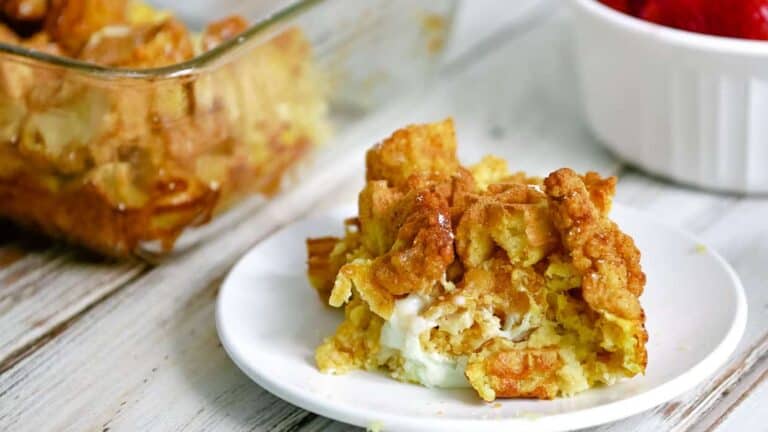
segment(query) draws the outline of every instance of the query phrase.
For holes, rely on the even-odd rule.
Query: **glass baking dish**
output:
[[[287,174],[300,179],[295,166],[334,142],[330,138],[379,108],[398,94],[427,80],[438,61],[450,29],[455,0],[306,0],[285,5],[231,0],[220,2],[148,2],[158,7],[168,6],[193,29],[200,29],[205,22],[237,12],[252,24],[241,35],[185,62],[152,69],[121,69],[100,66],[0,42],[0,216],[110,256],[124,256],[171,252],[181,233],[205,224],[248,196],[270,197],[282,190]]]

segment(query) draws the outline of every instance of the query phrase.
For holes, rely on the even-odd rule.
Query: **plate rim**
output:
[[[386,430],[421,431],[425,430],[458,431],[473,431],[496,430],[503,427],[510,431],[527,430],[534,426],[541,431],[557,432],[606,424],[638,414],[667,402],[689,391],[712,375],[729,360],[743,336],[747,324],[748,308],[744,287],[738,275],[729,263],[715,250],[704,243],[693,234],[661,219],[652,214],[614,202],[613,209],[649,220],[681,235],[696,244],[707,246],[707,251],[725,271],[732,283],[728,286],[736,298],[736,311],[726,335],[713,350],[686,372],[645,392],[629,398],[575,411],[535,417],[517,417],[478,419],[453,419],[430,416],[417,417],[392,413],[384,415],[362,408],[353,408],[336,403],[329,403],[318,395],[279,385],[245,362],[235,343],[228,339],[224,324],[222,299],[231,288],[233,275],[243,266],[247,258],[265,242],[301,222],[338,213],[351,205],[340,205],[294,220],[250,248],[230,270],[222,283],[217,297],[215,311],[215,323],[218,336],[226,353],[239,369],[265,390],[286,402],[307,411],[345,423],[365,428],[375,421],[381,421]]]

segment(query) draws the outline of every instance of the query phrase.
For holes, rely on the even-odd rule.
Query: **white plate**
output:
[[[503,430],[508,432],[529,430],[554,431],[586,427],[612,421],[638,413],[669,400],[692,388],[720,368],[735,348],[744,330],[747,313],[745,295],[737,276],[725,261],[711,250],[705,249],[691,236],[664,225],[645,214],[616,205],[612,215],[622,228],[634,237],[643,254],[642,263],[649,279],[642,300],[647,316],[649,362],[646,375],[608,387],[589,390],[572,398],[549,401],[525,400],[500,400],[498,404],[483,404],[472,390],[436,390],[399,382],[380,374],[360,371],[341,376],[323,375],[314,367],[314,350],[324,337],[331,334],[341,319],[341,312],[322,305],[306,280],[304,238],[341,233],[342,219],[355,214],[355,208],[350,206],[292,224],[256,246],[233,269],[220,290],[217,307],[217,327],[223,346],[237,365],[262,387],[288,402],[323,416],[364,427],[380,422],[386,431],[470,431]]]

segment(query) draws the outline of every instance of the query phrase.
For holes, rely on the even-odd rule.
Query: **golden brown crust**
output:
[[[559,239],[548,218],[544,216],[546,205],[544,196],[524,185],[515,184],[492,187],[494,195],[478,197],[476,201],[465,210],[456,231],[456,244],[458,253],[465,265],[477,266],[491,257],[496,248],[502,248],[506,253],[512,263],[531,265],[537,262],[557,246]]]
[[[608,312],[623,318],[637,320],[643,319],[643,312],[638,299],[645,283],[645,276],[640,267],[640,254],[631,237],[620,231],[616,224],[606,218],[603,213],[610,207],[610,200],[616,180],[600,181],[594,174],[588,175],[587,182],[570,169],[561,169],[551,174],[545,181],[546,193],[551,199],[552,218],[562,237],[564,245],[573,261],[574,266],[582,273],[582,290],[584,298],[594,309]]]
[[[645,285],[646,277],[641,268],[640,253],[631,237],[621,231],[618,226],[607,218],[616,182],[615,178],[602,179],[594,172],[582,177],[569,169],[560,169],[545,179],[546,191],[552,202],[552,219],[561,233],[564,246],[572,261],[573,265],[582,275],[582,297],[594,310],[606,312],[636,323],[632,335],[635,341],[634,360],[644,370],[647,363],[647,352],[645,348],[648,336],[644,327],[645,315],[639,301]]]
[[[365,302],[359,299],[353,299],[345,308],[345,319],[332,337],[326,338],[316,352],[316,360],[319,368],[324,372],[341,373],[354,369],[367,369],[375,367],[373,361],[379,349],[378,336],[384,321],[370,311]]]
[[[106,66],[137,69],[158,67],[176,64],[191,59],[194,55],[194,49],[192,43],[191,36],[184,25],[179,21],[170,17],[159,22],[130,26],[124,26],[109,32],[102,32],[91,38],[81,51],[78,57],[83,60]]]
[[[375,259],[362,262],[352,262],[342,267],[339,272],[342,277],[330,296],[334,305],[349,298],[353,286],[362,297],[371,301],[371,310],[385,318],[389,318],[395,299],[413,292],[427,293],[434,288],[435,282],[443,276],[454,259],[453,236],[448,203],[444,197],[430,189],[414,190],[404,194],[391,191],[381,183],[371,182],[360,198],[360,217],[362,237],[369,239],[366,243]],[[387,229],[377,229],[377,224],[386,225]]]
[[[497,398],[529,398],[552,399],[558,395],[558,379],[557,374],[563,364],[557,349],[553,347],[536,349],[526,348],[517,348],[507,340],[498,338],[490,341],[477,353],[470,356],[466,371],[467,376],[470,383],[484,400],[491,401]]]
[[[383,142],[369,150],[366,157],[366,177],[367,181],[384,180],[391,186],[400,186],[406,183],[409,177],[414,174],[442,174],[450,176],[460,167],[456,155],[456,140],[452,120],[448,119],[441,122],[428,125],[413,125],[399,130]]]
[[[332,255],[336,246],[343,240],[336,237],[323,237],[306,239],[308,275],[310,282],[317,291],[322,301],[327,304],[335,280],[339,270],[344,263],[343,255],[340,260]]]
[[[201,35],[202,45],[204,51],[211,50],[220,44],[237,36],[248,28],[248,22],[240,16],[231,16],[208,24]]]
[[[26,22],[33,21],[39,21],[44,18],[48,10],[49,0],[5,0],[1,2],[2,4],[2,12],[9,18],[13,20]]]
[[[377,318],[400,322],[413,319],[420,325],[417,341],[423,351],[467,362],[465,373],[467,380],[483,399],[510,398],[550,398],[577,393],[592,386],[643,373],[646,363],[644,316],[638,300],[645,282],[634,241],[607,218],[617,181],[591,172],[582,177],[567,168],[554,172],[544,181],[521,173],[511,174],[502,160],[488,157],[468,170],[456,163],[454,136],[447,121],[438,124],[407,127],[371,150],[367,155],[368,183],[359,198],[359,248],[338,271],[328,303],[334,306],[365,304]],[[367,359],[365,368],[387,368],[395,378],[419,382],[422,378],[411,374],[423,365],[394,348],[395,353]],[[347,335],[349,324],[338,331],[333,343],[326,342],[317,352],[319,366],[349,357],[343,350],[344,340],[355,345],[360,332]],[[327,288],[333,266],[328,258],[309,270]],[[423,305],[414,318],[399,309],[398,301],[407,298],[404,308],[412,307],[414,298]],[[318,239],[320,255],[327,256],[332,243],[340,240]],[[360,365],[360,357],[354,357],[354,365]],[[366,334],[377,341],[378,335]]]
[[[403,193],[395,188],[390,188],[385,181],[370,181],[360,193],[358,199],[359,217],[362,235],[361,240],[364,246],[375,256],[381,255],[390,250],[395,240],[396,230],[393,221],[395,208],[403,197]]]
[[[94,33],[107,26],[125,23],[126,19],[127,0],[50,0],[45,23],[45,30],[70,55],[76,56]]]
[[[183,191],[187,186],[179,182],[179,188],[175,192],[178,197],[185,196],[178,205],[119,209],[105,203],[106,199],[100,186],[91,183],[63,187],[54,193],[41,186],[35,186],[36,180],[19,178],[14,181],[0,181],[0,214],[22,223],[22,224],[111,256],[124,256],[132,253],[141,239],[161,239],[163,247],[169,247],[181,233],[183,227],[203,224],[211,218],[211,211],[218,197],[216,192],[190,184],[189,196]],[[157,196],[158,203],[169,197]]]
[[[448,204],[443,197],[431,191],[416,191],[408,194],[395,209],[393,217],[399,227],[394,243],[389,252],[376,259],[373,264],[373,275],[375,283],[397,297],[414,292],[424,292],[430,289],[436,280],[440,279],[454,258],[453,237]]]
[[[45,37],[55,49],[47,51],[106,66],[129,68],[146,68],[159,67],[178,63],[191,59],[195,54],[192,39],[186,27],[169,13],[158,11],[138,1],[120,0],[8,0],[0,2],[3,17],[23,38],[36,33]],[[202,32],[198,50],[207,51],[245,31],[249,23],[240,16],[230,16],[208,24]],[[25,46],[35,49],[46,48],[37,44],[30,44],[24,41]]]

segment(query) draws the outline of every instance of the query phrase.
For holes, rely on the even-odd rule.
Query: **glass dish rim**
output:
[[[63,56],[50,54],[16,45],[0,42],[0,55],[9,55],[15,59],[28,64],[32,63],[50,67],[61,67],[98,78],[116,79],[161,80],[172,79],[194,75],[209,67],[214,63],[226,57],[233,51],[261,35],[263,31],[274,25],[285,21],[292,17],[299,15],[326,0],[296,0],[258,19],[242,33],[236,37],[226,41],[212,49],[204,52],[186,61],[160,67],[138,69],[134,68],[122,68],[99,65]]]

